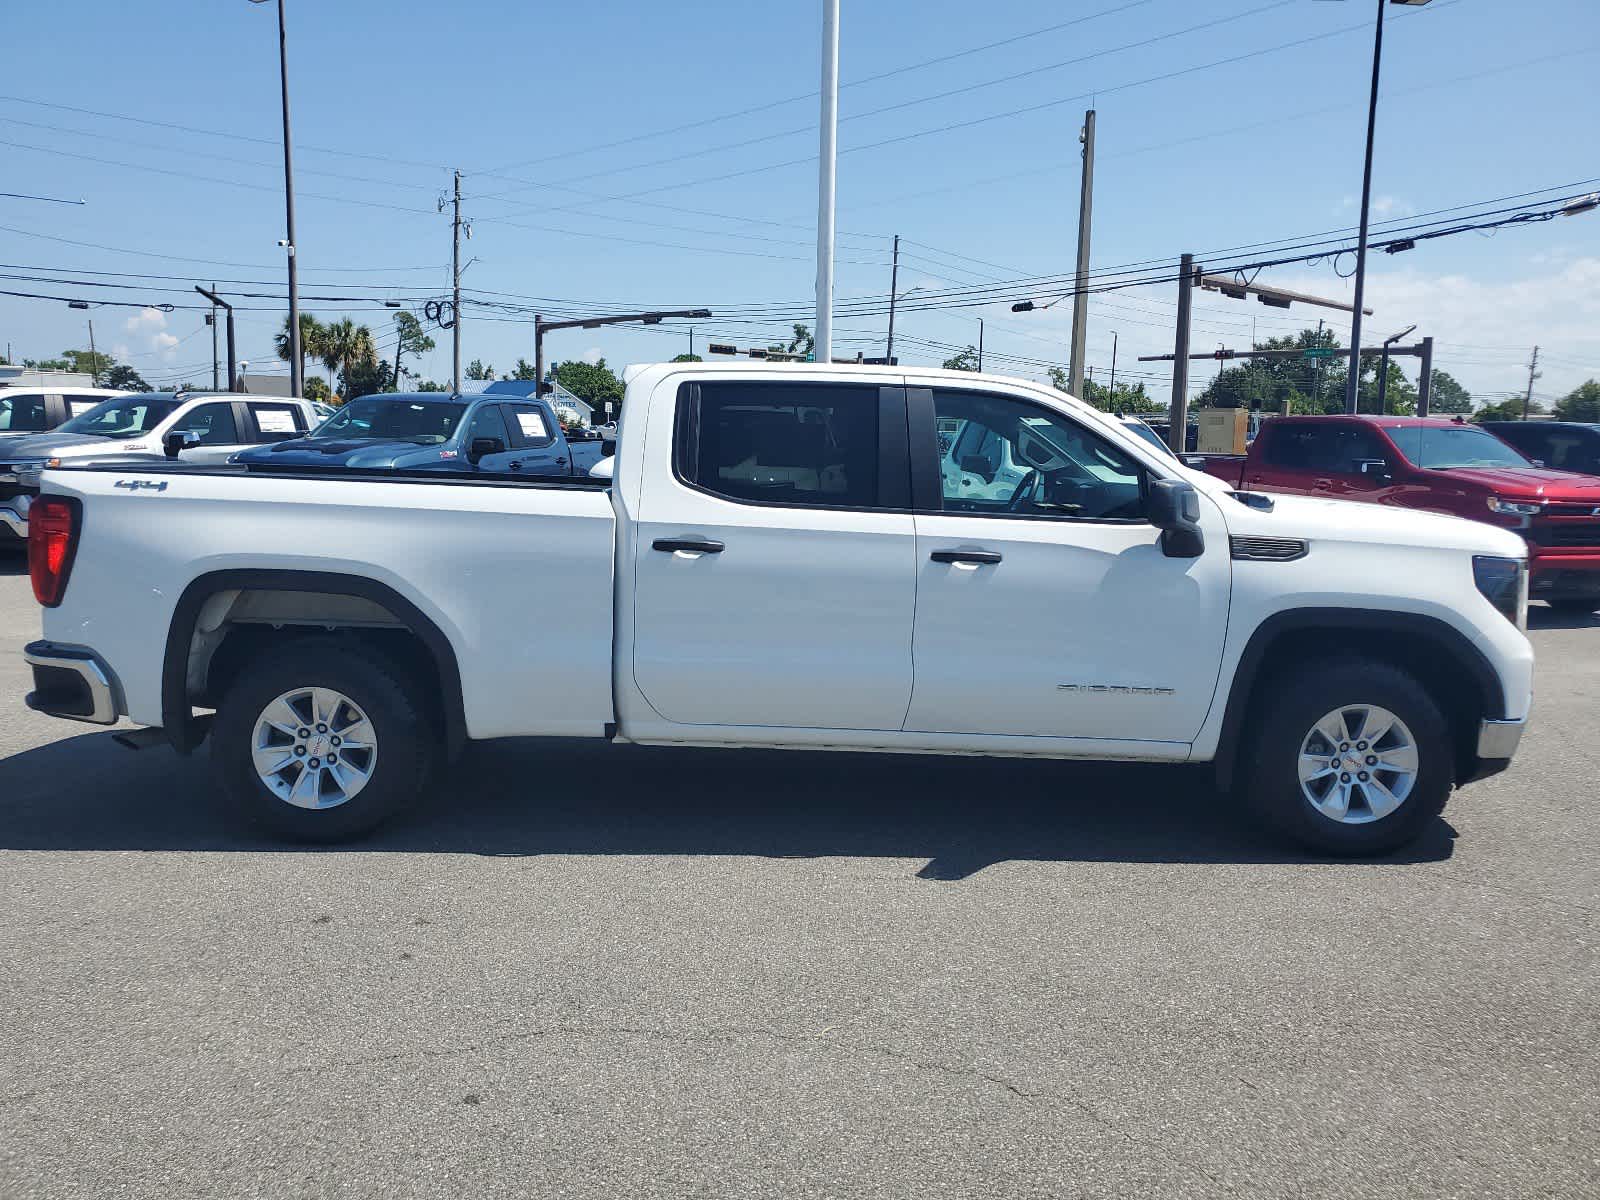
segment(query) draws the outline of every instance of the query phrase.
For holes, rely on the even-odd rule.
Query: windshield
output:
[[[1519,452],[1484,430],[1463,425],[1458,427],[1434,427],[1424,426],[1392,427],[1386,431],[1412,465],[1428,469],[1447,469],[1484,467],[1533,469],[1533,464]]]
[[[69,434],[96,435],[116,439],[129,439],[151,431],[177,408],[177,400],[170,396],[143,395],[111,399],[98,405],[59,426],[58,432]]]
[[[1158,448],[1169,458],[1174,457],[1170,448],[1153,429],[1142,421],[1134,420],[1123,423],[1125,428],[1150,444]]]
[[[308,436],[314,439],[341,438],[364,438],[411,441],[420,444],[440,444],[451,437],[466,407],[464,402],[443,400],[421,400],[388,396],[367,396],[350,402]]]

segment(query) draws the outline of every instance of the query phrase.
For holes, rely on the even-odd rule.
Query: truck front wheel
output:
[[[246,820],[296,840],[325,841],[346,839],[368,831],[414,800],[424,790],[435,756],[436,740],[416,685],[403,670],[386,658],[321,637],[306,637],[277,646],[245,667],[223,697],[212,730],[212,759],[218,781],[232,808]]]
[[[1442,812],[1454,782],[1453,749],[1448,722],[1425,690],[1410,674],[1380,661],[1345,658],[1304,663],[1273,681],[1256,707],[1256,729],[1245,733],[1243,745],[1251,759],[1242,773],[1249,803],[1273,829],[1315,851],[1342,855],[1378,854],[1401,846],[1417,838]]]

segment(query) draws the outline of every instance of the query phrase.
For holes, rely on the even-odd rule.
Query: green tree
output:
[[[327,382],[320,377],[308,376],[304,380],[303,387],[305,400],[328,403],[332,394],[332,390]]]
[[[1502,401],[1491,404],[1487,404],[1472,415],[1470,420],[1474,422],[1518,420],[1523,417],[1523,398],[1519,396],[1512,396]],[[1546,410],[1535,402],[1529,409],[1529,414],[1541,414]]]
[[[536,367],[520,356],[509,378],[518,381],[536,381]]]
[[[786,347],[788,353],[796,353],[809,355],[814,353],[815,341],[814,335],[806,324],[797,322],[792,325],[792,337]]]
[[[70,371],[104,377],[114,364],[114,359],[109,354],[87,350],[64,350],[61,355],[67,360]]]
[[[40,371],[66,371],[71,369],[71,365],[67,359],[63,358],[37,360],[24,358],[23,363],[24,367]]]
[[[1395,415],[1415,415],[1418,393],[1396,362],[1391,359],[1388,364],[1388,382],[1383,405],[1380,411],[1378,382],[1381,360],[1379,356],[1363,356],[1361,380],[1358,389],[1358,411],[1365,413]],[[1343,376],[1342,374],[1340,398],[1342,403]]]
[[[348,317],[323,327],[319,358],[331,373],[337,371],[340,377],[347,380],[355,379],[362,366],[376,359],[375,346],[370,329],[363,325],[358,325]],[[349,395],[344,393],[341,386],[342,399],[349,400]]]
[[[474,358],[464,374],[467,379],[477,381],[487,381],[496,379],[495,371],[492,365],[486,365],[479,359]]]
[[[670,360],[672,363],[695,362],[700,362],[704,360],[699,355],[691,353],[680,353]]]
[[[625,389],[621,381],[602,358],[593,364],[577,360],[552,365],[552,375],[565,389],[587,403],[597,413],[602,413],[604,404],[608,401],[612,402],[615,411],[620,409]]]
[[[113,366],[106,372],[103,381],[105,387],[119,391],[143,393],[153,390],[134,369],[127,365],[119,364]]]
[[[1345,370],[1343,357],[1305,356],[1305,351],[1322,352],[1339,349],[1339,339],[1329,330],[1306,329],[1295,335],[1273,338],[1253,344],[1254,350],[1297,350],[1302,353],[1269,358],[1251,358],[1221,370],[1196,399],[1196,407],[1242,407],[1278,412],[1288,403],[1291,413],[1342,412]]]
[[[327,328],[312,314],[302,312],[299,317],[303,375],[306,360],[323,360]],[[290,361],[290,318],[285,314],[281,329],[274,336],[275,353],[280,360],[286,362]],[[333,366],[329,368],[331,384]]]
[[[978,358],[976,348],[971,345],[941,363],[944,369],[961,371],[974,372],[978,371]]]
[[[1472,399],[1470,393],[1448,373],[1435,368],[1431,375],[1430,411],[1434,413],[1453,414],[1466,414],[1472,411]]]
[[[427,334],[418,318],[410,312],[400,311],[395,314],[395,323],[398,339],[396,352],[397,362],[401,363],[408,358],[415,363],[423,355],[435,349],[435,340]],[[401,365],[396,373],[416,377],[415,373],[407,370]],[[400,381],[396,378],[395,385]]]
[[[394,390],[391,363],[368,354],[344,365],[341,370],[339,380],[342,403],[346,403],[361,396]]]
[[[1555,416],[1561,420],[1595,423],[1600,422],[1600,381],[1590,379],[1557,402],[1555,408]]]
[[[423,379],[417,385],[416,390],[419,392],[444,392],[448,390],[443,385],[431,380]]]

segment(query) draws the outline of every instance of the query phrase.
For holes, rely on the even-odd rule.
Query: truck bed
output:
[[[47,623],[54,641],[91,643],[115,664],[135,722],[158,726],[167,630],[183,594],[205,576],[246,569],[266,579],[275,571],[352,576],[377,582],[425,614],[452,644],[461,667],[467,734],[476,739],[531,733],[596,737],[614,717],[610,687],[616,518],[605,481],[571,478],[303,469],[265,472],[234,467],[116,464],[47,471],[48,490],[85,501],[81,540],[66,598]],[[114,597],[115,621],[106,621],[107,597]]]

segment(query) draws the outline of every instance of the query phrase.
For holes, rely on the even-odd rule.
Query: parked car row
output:
[[[1185,456],[1187,461],[1243,491],[1325,497],[1448,514],[1514,531],[1525,543],[1531,567],[1531,593],[1559,609],[1582,612],[1600,611],[1600,464],[1593,456],[1600,445],[1600,431],[1590,426],[1547,423],[1497,423],[1485,427],[1439,418],[1335,415],[1273,418],[1265,423],[1245,456]]]
[[[84,463],[136,464],[166,457],[197,465],[239,464],[250,470],[267,471],[309,466],[367,470],[519,473],[567,476],[588,474],[613,447],[604,438],[568,438],[546,400],[453,396],[439,393],[379,394],[360,398],[320,419],[318,407],[305,400],[224,393],[83,393],[86,389],[63,389],[32,403],[23,396],[0,396],[6,415],[32,425],[75,406],[77,411],[44,432],[23,432],[0,441],[0,539],[19,542],[27,538],[29,509],[47,467]]]

